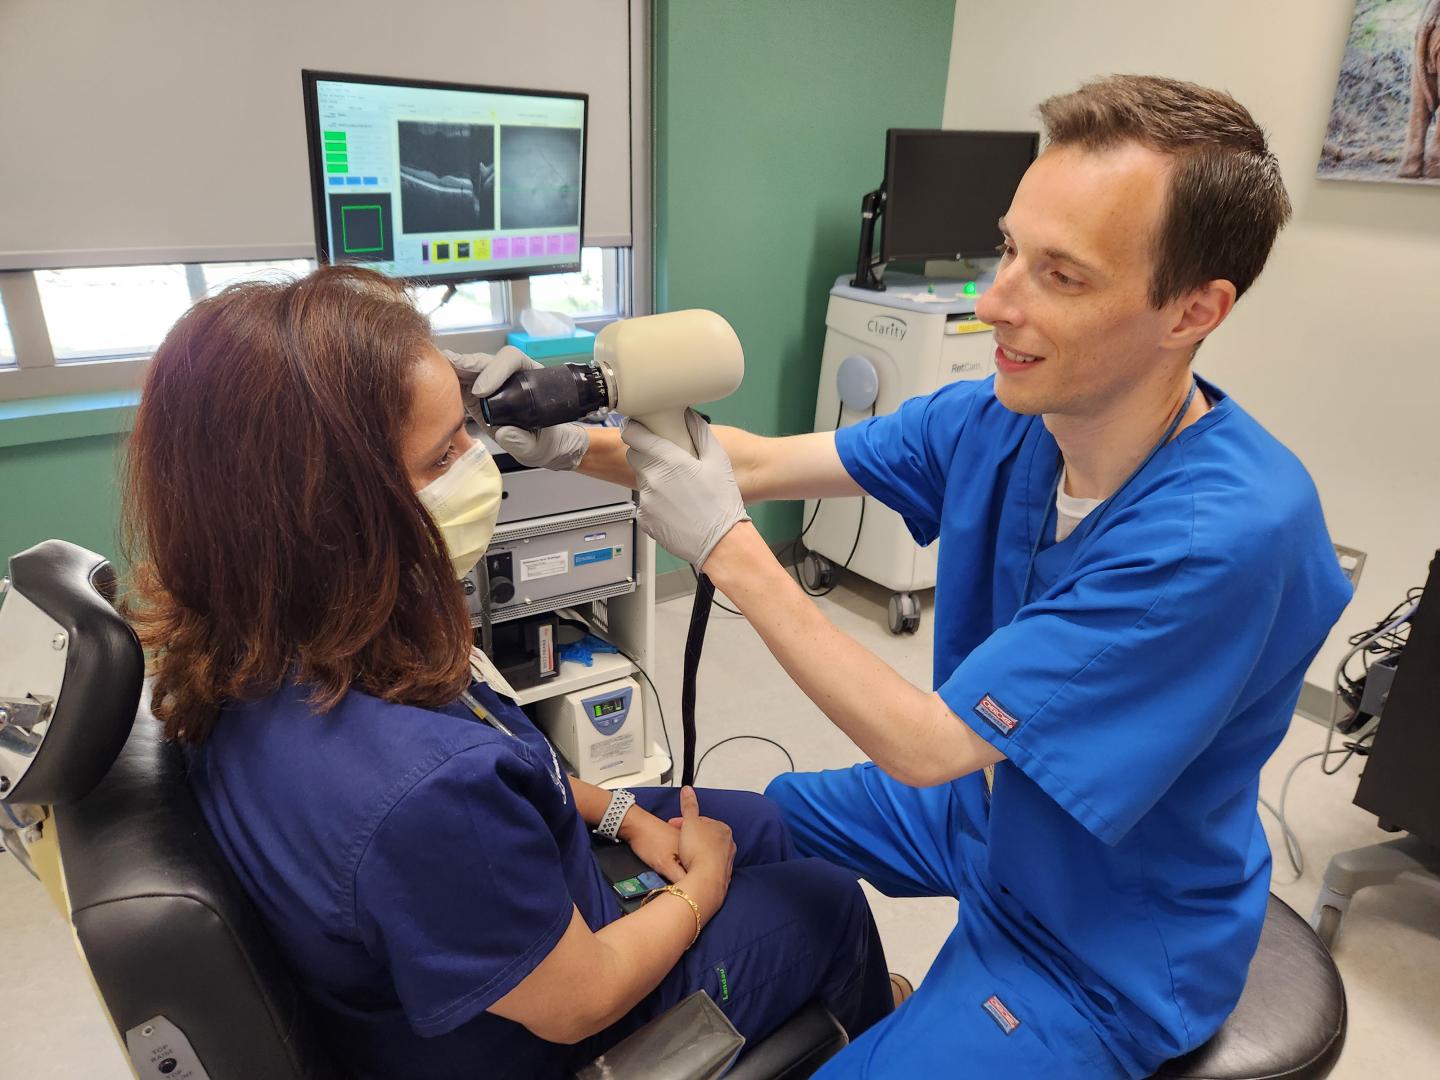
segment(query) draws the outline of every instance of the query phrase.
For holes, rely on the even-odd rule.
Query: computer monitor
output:
[[[888,129],[880,261],[963,258],[993,255],[1002,238],[997,223],[1007,210],[1022,175],[1038,153],[1037,132],[1006,132]]]
[[[586,94],[511,89],[305,70],[302,74],[317,250],[321,263],[363,263],[387,274],[419,282],[447,284],[572,271],[580,269],[588,98]]]
[[[1383,708],[1380,723],[1354,798],[1356,804],[1374,813],[1386,827],[1403,829],[1434,846],[1440,846],[1440,786],[1434,781],[1440,769],[1440,551],[1436,552],[1429,566],[1428,579],[1421,596]]]

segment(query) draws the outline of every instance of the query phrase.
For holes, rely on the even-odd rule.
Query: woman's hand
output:
[[[685,869],[679,858],[681,830],[677,825],[667,823],[635,804],[628,810],[618,833],[619,839],[628,844],[637,856],[653,870],[672,883],[684,876]]]
[[[728,890],[736,851],[730,827],[721,821],[700,816],[697,796],[692,787],[682,787],[680,798],[681,816],[671,820],[671,825],[678,825],[680,837],[678,858],[687,873],[682,883],[701,908],[702,921],[707,923],[719,908]]]

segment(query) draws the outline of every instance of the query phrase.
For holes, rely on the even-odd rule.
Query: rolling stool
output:
[[[1304,1080],[1328,1076],[1338,1059],[1344,1040],[1347,1016],[1345,996],[1340,976],[1329,953],[1304,918],[1271,894],[1259,943],[1244,989],[1234,1011],[1210,1040],[1185,1056],[1167,1062],[1154,1076],[1154,1080]]]

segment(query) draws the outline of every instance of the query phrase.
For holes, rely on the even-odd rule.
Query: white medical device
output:
[[[623,678],[612,682],[544,699],[536,704],[539,724],[582,781],[598,784],[613,777],[639,772],[644,765],[644,724],[639,686],[633,679]]]
[[[481,403],[487,423],[534,429],[576,420],[596,411],[613,410],[643,422],[651,431],[696,455],[685,420],[686,408],[693,403],[715,401],[734,393],[744,377],[744,354],[735,331],[723,317],[709,310],[690,309],[614,321],[596,335],[592,363],[520,370]]]
[[[885,292],[851,287],[848,275],[840,277],[831,291],[826,318],[827,327],[814,422],[816,431],[832,430],[895,411],[903,401],[961,379],[984,379],[993,373],[994,333],[974,317],[977,283],[893,273],[887,274]],[[938,547],[918,547],[899,515],[873,499],[862,499],[846,498],[806,502],[802,521],[810,525],[802,540],[808,551],[800,568],[807,585],[816,590],[830,584],[837,567],[844,567],[891,590],[888,627],[892,633],[912,633],[919,627],[920,609],[914,592],[935,586]]]

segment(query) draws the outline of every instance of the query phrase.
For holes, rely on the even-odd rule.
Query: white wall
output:
[[[1213,0],[1203,5],[1170,0],[1013,0],[1008,4],[957,0],[944,121],[946,128],[1035,128],[1037,102],[1095,76],[1118,72],[1160,74],[1226,89],[1248,107],[1270,136],[1296,210],[1261,278],[1199,355],[1197,370],[1223,387],[1305,461],[1317,483],[1333,539],[1369,554],[1359,590],[1309,672],[1309,680],[1328,689],[1347,635],[1374,622],[1425,576],[1429,560],[1440,545],[1440,186],[1318,181],[1315,170],[1352,11],[1352,0]]]

